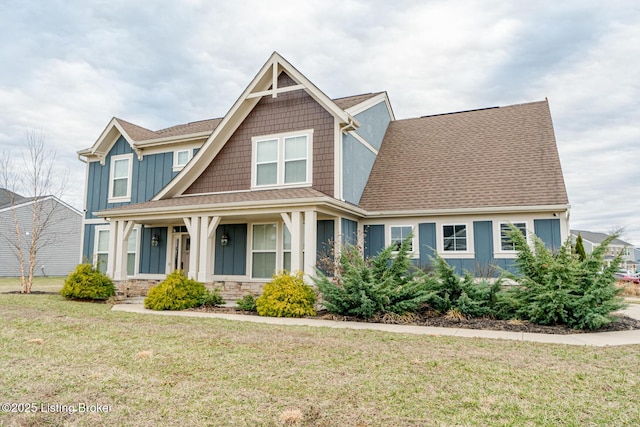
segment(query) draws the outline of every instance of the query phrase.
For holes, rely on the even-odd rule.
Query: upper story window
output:
[[[444,251],[468,251],[467,232],[467,228],[466,224],[458,224],[456,225],[443,225],[443,247]]]
[[[189,161],[192,157],[192,150],[188,149],[184,150],[179,150],[174,152],[173,157],[173,171],[177,171],[183,168]]]
[[[509,236],[509,232],[511,231],[510,223],[500,223],[500,233],[501,251],[515,251],[514,243]],[[520,230],[525,238],[527,238],[527,224],[524,222],[515,222],[511,224]]]
[[[112,203],[129,202],[131,198],[131,183],[133,156],[132,154],[126,154],[122,155],[116,155],[111,157],[110,169],[109,192],[108,202]]]
[[[294,132],[283,134],[252,138],[253,152],[252,187],[298,186],[311,183],[311,164],[312,130]]]

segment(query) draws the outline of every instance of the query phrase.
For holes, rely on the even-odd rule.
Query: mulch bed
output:
[[[325,311],[320,311],[317,316],[306,316],[306,318],[340,321],[348,321],[370,323],[401,324],[409,325],[488,330],[566,335],[570,334],[635,330],[640,329],[640,321],[626,316],[616,316],[616,321],[598,330],[578,330],[570,328],[565,325],[546,326],[542,325],[537,325],[527,321],[499,320],[486,318],[456,319],[450,319],[443,315],[435,316],[429,313],[406,316],[378,316],[367,320],[349,316],[342,316],[331,314]],[[189,311],[195,311],[233,314],[256,315],[258,313],[245,311],[232,307],[197,307]]]

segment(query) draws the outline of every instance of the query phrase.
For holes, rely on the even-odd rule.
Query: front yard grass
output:
[[[65,301],[61,296],[0,294],[0,403],[35,403],[37,408],[83,403],[111,406],[108,413],[39,412],[35,413],[0,413],[0,425],[60,425],[83,426],[110,425],[144,426],[155,425],[202,425],[227,426],[283,425],[286,419],[293,425],[316,426],[542,425],[640,425],[640,346],[593,348],[508,341],[407,335],[357,330],[275,326],[221,320],[142,315],[110,311],[110,305]]]

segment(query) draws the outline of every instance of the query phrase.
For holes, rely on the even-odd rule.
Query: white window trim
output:
[[[111,249],[109,244],[106,252],[98,252],[99,235],[101,231],[105,231],[110,232],[110,225],[99,225],[94,228],[94,237],[93,252],[92,256],[93,260],[92,264],[97,270],[98,266],[98,255],[106,253],[108,259],[111,255],[110,250]],[[107,239],[108,245],[110,241],[110,238]],[[108,267],[105,265],[105,269]]]
[[[392,228],[411,227],[413,236],[412,239],[412,251],[408,252],[409,257],[415,259],[419,258],[417,227],[415,224],[411,225],[412,224],[393,224],[393,225],[387,225],[388,231],[386,234],[387,239],[386,246],[390,246],[393,242],[392,235]],[[398,253],[398,251],[393,251],[394,254]]]
[[[108,198],[108,203],[122,203],[131,201],[132,174],[133,164],[133,153],[117,155],[112,156],[110,162]],[[117,197],[112,196],[113,192],[114,180],[115,161],[126,159],[129,159],[128,165],[127,188],[127,193],[125,196]]]
[[[439,255],[443,258],[448,258],[453,259],[457,258],[470,259],[475,257],[473,233],[473,224],[466,222],[448,222],[444,223],[437,223],[436,228],[437,250]],[[467,250],[463,251],[444,251],[444,232],[443,228],[446,226],[455,226],[457,225],[465,225],[467,233],[466,239],[467,241]]]
[[[253,276],[253,225],[269,225],[276,224],[276,264],[274,273],[278,273],[284,269],[284,252],[291,253],[291,249],[287,250],[284,249],[284,231],[286,228],[286,223],[279,221],[256,222],[248,224],[248,242],[247,246],[248,272],[247,277],[254,281],[261,281],[270,280],[270,278],[259,278]],[[263,252],[272,252],[270,251],[258,251],[258,253]],[[239,276],[232,276],[237,278]],[[303,255],[304,253],[304,247],[303,249]]]
[[[312,157],[313,149],[313,129],[297,131],[252,137],[252,156],[251,163],[252,173],[251,189],[263,189],[311,186],[313,181],[313,161]],[[302,182],[288,183],[284,182],[285,163],[284,152],[284,142],[285,138],[298,137],[301,136],[307,136],[306,181]],[[261,185],[257,185],[257,144],[262,141],[267,141],[270,140],[277,140],[277,177],[276,184]]]
[[[531,225],[529,221],[525,220],[515,220],[511,221],[499,221],[493,231],[494,243],[494,258],[500,259],[505,258],[515,258],[517,254],[517,250],[506,250],[502,249],[501,232],[501,225],[507,224],[524,223],[526,227],[526,231],[525,236],[528,244],[531,244],[529,237],[531,230]]]
[[[187,163],[192,159],[193,155],[193,149],[178,149],[180,150],[175,150],[173,153],[173,171],[176,172],[182,170]],[[179,153],[184,153],[182,152],[187,152],[188,154],[187,162],[185,164],[179,165],[178,162]]]

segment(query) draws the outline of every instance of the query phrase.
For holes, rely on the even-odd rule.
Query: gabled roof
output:
[[[13,204],[20,204],[25,202],[31,200],[31,198],[27,198],[9,190],[0,187],[0,210]]]
[[[606,239],[611,236],[605,233],[585,231],[586,230],[575,230],[573,229],[569,231],[571,234],[576,236],[581,235],[583,240],[596,244],[600,244]],[[617,238],[610,243],[614,245],[627,246],[634,246],[629,243]]]
[[[211,119],[193,122],[174,126],[164,129],[153,131],[119,118],[114,117],[112,119],[96,141],[90,148],[78,151],[78,155],[83,156],[96,156],[102,158],[106,155],[112,146],[121,135],[125,138],[132,148],[139,156],[142,149],[146,146],[171,142],[178,142],[187,138],[198,138],[201,140],[208,137],[222,120],[221,118]]]
[[[195,156],[169,184],[152,199],[157,200],[182,194],[201,174],[220,151],[233,133],[254,108],[262,97],[269,96],[276,98],[279,94],[299,90],[303,90],[325,109],[336,118],[343,128],[356,129],[360,125],[354,118],[321,91],[309,80],[286,60],[275,51],[260,70],[228,112],[214,131]],[[282,87],[278,87],[278,78],[284,71],[295,84]]]
[[[548,103],[542,101],[511,106],[393,121],[388,128],[359,205],[370,212],[429,211],[438,210],[569,205],[558,154]]]
[[[54,195],[44,195],[36,197],[24,197],[5,189],[0,188],[0,212],[2,212],[14,209],[19,209],[25,207],[38,201],[43,202],[48,200],[52,200],[67,208],[69,210],[78,215],[82,215],[82,213],[77,209],[69,205]],[[12,197],[15,197],[12,202]]]

